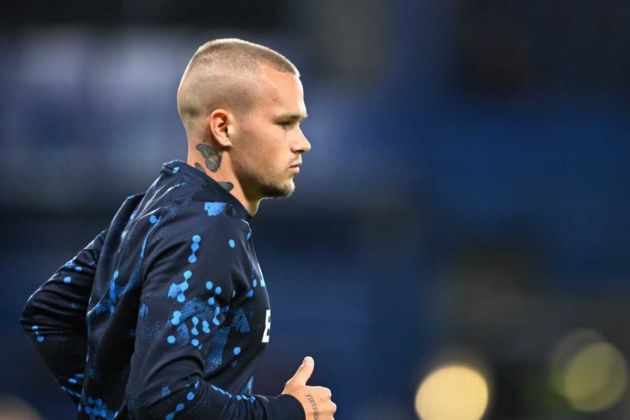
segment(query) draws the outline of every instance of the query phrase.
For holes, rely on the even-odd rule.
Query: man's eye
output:
[[[291,126],[291,122],[280,122],[279,125],[286,129],[290,127]]]

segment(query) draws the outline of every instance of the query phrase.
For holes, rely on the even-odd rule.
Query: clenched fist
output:
[[[291,395],[299,400],[303,407],[306,415],[306,420],[334,420],[333,416],[337,408],[335,403],[331,399],[332,394],[329,388],[318,386],[310,386],[306,384],[314,370],[314,359],[308,355],[299,367],[294,375],[286,383],[282,394],[286,394]]]

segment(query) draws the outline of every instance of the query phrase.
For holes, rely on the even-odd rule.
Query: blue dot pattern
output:
[[[185,295],[185,291],[189,288],[188,280],[192,277],[192,273],[190,270],[186,270],[183,274],[184,280],[180,283],[172,283],[168,291],[168,297],[176,299],[180,303],[184,302],[186,299]]]
[[[71,271],[80,272],[82,271],[82,267],[79,265],[77,263],[76,259],[72,259],[66,263],[64,267],[68,270]]]
[[[131,274],[124,284],[119,284],[117,281],[119,274],[118,268],[115,270],[109,282],[109,291],[107,295],[103,297],[93,309],[95,314],[100,314],[104,312],[114,313],[116,308],[117,302],[127,293],[135,291],[141,282],[142,266],[144,258],[144,253],[148,239],[151,234],[158,226],[159,218],[155,215],[151,215],[149,219],[149,228],[143,240],[140,252],[140,257],[138,261],[135,265]]]
[[[197,258],[195,254],[198,250],[199,248],[199,244],[202,238],[198,235],[194,235],[192,238],[191,250],[192,252],[190,256],[188,258],[188,262],[192,264],[196,262]]]
[[[176,414],[184,410],[185,406],[184,402],[180,402],[175,405],[175,410],[166,414],[165,419],[169,420],[174,419]],[[196,391],[199,387],[199,381],[196,381],[192,387],[193,389],[186,394],[186,401],[189,402],[194,400],[195,398],[195,393]]]
[[[208,216],[212,217],[217,216],[225,212],[226,208],[226,204],[225,203],[215,202],[208,202],[204,204],[204,209],[206,212]]]
[[[28,301],[22,323],[38,351],[44,355],[62,388],[75,402],[81,419],[106,419],[140,417],[136,409],[151,406],[151,416],[166,419],[191,418],[263,418],[274,404],[286,411],[286,419],[304,415],[272,399],[252,396],[255,367],[267,346],[269,302],[265,283],[254,251],[249,216],[238,200],[203,173],[179,161],[167,165],[160,176],[145,193],[127,197],[107,228],[73,258],[66,262]],[[50,297],[65,301],[63,319],[47,318],[37,309],[60,305]],[[87,336],[80,339],[66,326],[69,319],[76,319],[76,325],[87,325]]]
[[[31,328],[31,329],[34,333],[36,338],[36,340],[38,343],[42,343],[44,341],[44,337],[41,335],[40,334],[38,325],[33,325]]]
[[[83,379],[84,375],[81,373],[77,373],[72,377],[68,379],[68,382],[71,384],[77,384]]]
[[[118,415],[118,411],[115,411],[108,407],[105,403],[102,398],[95,398],[82,394],[81,397],[81,402],[78,407],[78,411],[86,414],[90,420],[103,419],[115,419]]]
[[[139,310],[139,316],[143,318],[147,316],[148,312],[148,306],[144,303],[142,303]]]

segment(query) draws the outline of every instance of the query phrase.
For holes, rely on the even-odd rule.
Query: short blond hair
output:
[[[278,71],[292,73],[299,77],[299,72],[295,65],[283,55],[267,47],[244,40],[233,38],[211,40],[200,46],[190,60],[182,77],[177,95],[178,111],[182,120],[196,116],[220,106],[230,106],[233,110],[243,112],[249,110],[255,101],[255,87],[246,76],[259,74],[260,65],[266,65]]]
[[[217,63],[231,67],[232,70],[255,70],[257,64],[265,64],[278,71],[285,72],[289,72],[299,76],[299,72],[295,65],[283,55],[265,46],[236,38],[227,38],[209,41],[199,47],[191,59],[188,66],[190,67],[194,66],[198,63],[202,63],[211,65]]]

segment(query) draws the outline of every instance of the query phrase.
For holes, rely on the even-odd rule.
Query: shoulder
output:
[[[248,248],[249,226],[247,222],[236,217],[229,211],[229,203],[214,203],[210,206],[192,203],[185,206],[173,208],[158,215],[154,215],[153,234],[149,237],[143,259],[143,274],[151,279],[153,284],[169,283],[173,278],[179,278],[186,273],[196,277],[197,273],[203,273],[204,278],[225,287],[251,277],[251,263]]]
[[[164,220],[163,227],[170,229],[172,234],[176,234],[180,231],[187,234],[194,232],[201,234],[218,234],[223,233],[228,234],[243,235],[250,228],[247,222],[239,218],[232,204],[223,202],[209,201],[192,201],[184,205],[179,206],[175,212],[166,212]]]
[[[251,234],[248,222],[238,217],[236,212],[231,204],[223,202],[214,202],[192,201],[187,203],[155,210],[154,214],[148,216],[153,222],[153,231],[146,249],[150,252],[160,252],[164,250],[183,246],[189,248],[202,248],[207,252],[215,253],[237,249],[248,241]],[[241,253],[236,253],[232,258],[237,257]]]

